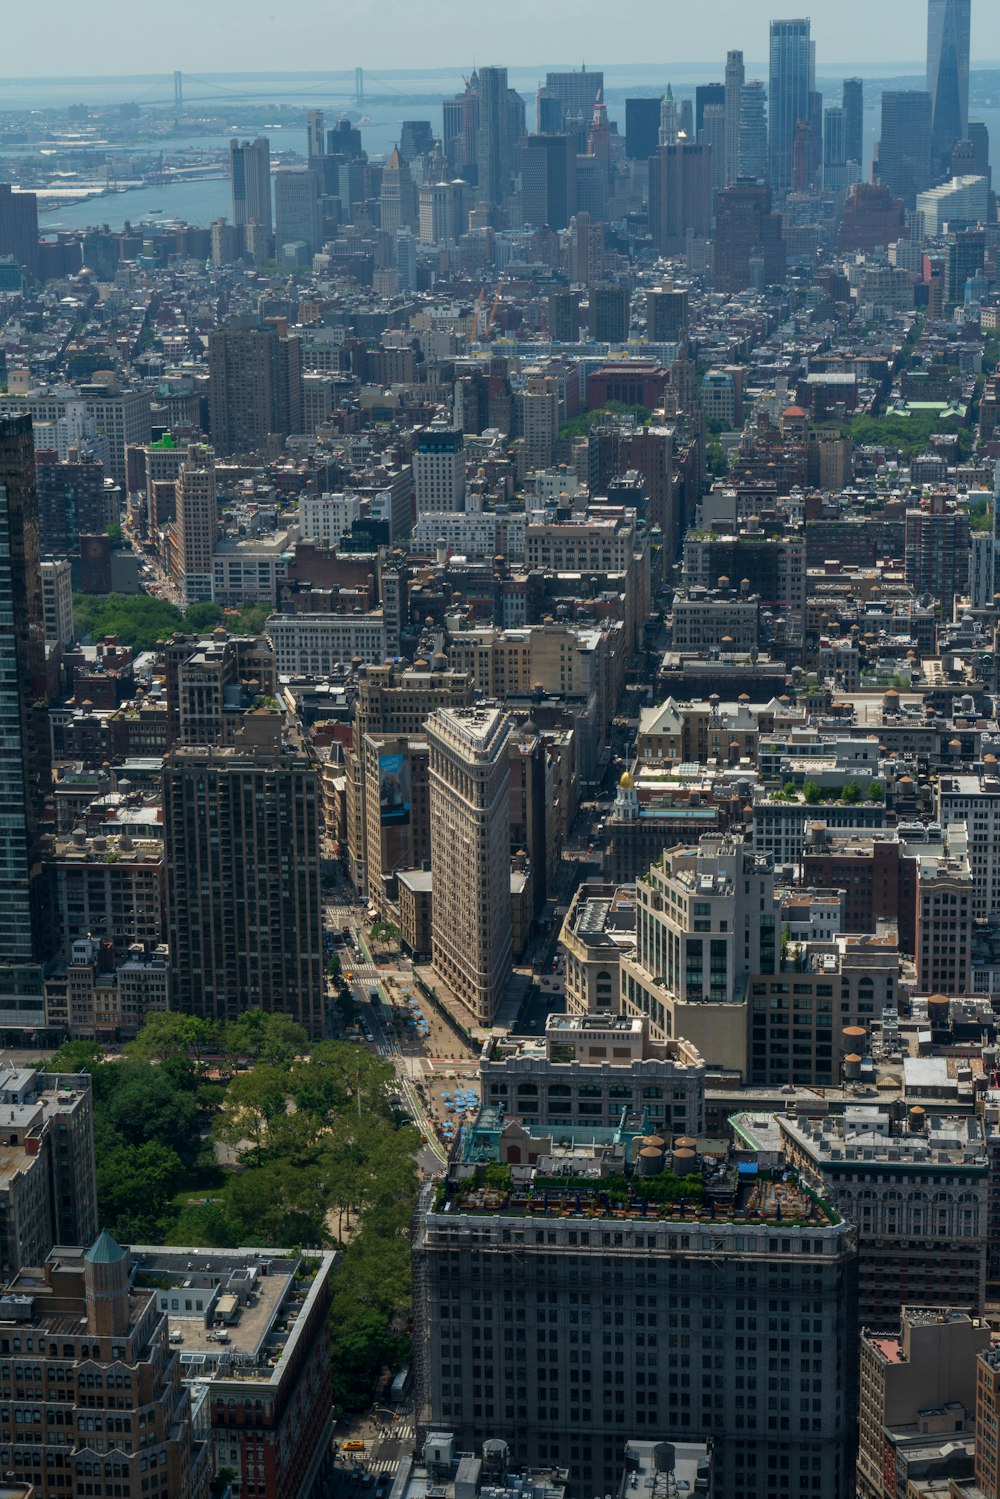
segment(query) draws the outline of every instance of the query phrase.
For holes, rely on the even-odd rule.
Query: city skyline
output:
[[[387,68],[453,68],[500,61],[517,68],[565,58],[569,38],[581,58],[600,59],[605,66],[625,66],[638,60],[634,37],[663,19],[651,0],[637,0],[630,10],[634,25],[627,34],[611,15],[597,12],[582,36],[578,8],[558,0],[541,13],[525,0],[512,0],[504,15],[508,23],[504,39],[484,38],[480,16],[450,0],[427,0],[426,27],[413,30],[411,9],[398,0],[387,0],[381,8],[377,44],[364,9],[338,17],[336,36],[330,35],[331,63]],[[769,21],[797,16],[810,17],[821,67],[923,64],[926,40],[924,8],[906,0],[887,0],[874,12],[859,0],[845,0],[838,8],[775,6],[771,0],[717,0],[711,7],[684,13],[683,28],[673,26],[663,45],[663,68],[712,60],[728,48],[743,49],[749,64],[766,59]],[[8,79],[83,78],[133,72],[136,60],[131,29],[122,0],[96,0],[85,12],[66,6],[55,28],[50,14],[27,10],[4,18]],[[268,2],[253,0],[237,9],[222,3],[208,12],[190,0],[179,0],[172,13],[176,36],[185,36],[190,23],[198,37],[198,72],[257,70],[264,58],[273,70],[297,71],[301,66],[302,29],[311,30],[318,41],[310,60],[322,57],[324,33],[331,25],[327,12],[314,0],[299,5],[295,32],[283,32],[280,16]],[[981,62],[1000,61],[1000,9],[981,4],[972,9],[972,56]],[[186,63],[181,48],[163,58],[168,69]]]

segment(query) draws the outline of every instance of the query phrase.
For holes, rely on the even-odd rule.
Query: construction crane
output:
[[[497,313],[502,296],[504,285],[504,279],[502,275],[498,281],[495,295],[484,331],[484,338],[489,338]]]

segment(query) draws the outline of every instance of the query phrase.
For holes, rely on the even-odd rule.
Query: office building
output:
[[[418,516],[439,511],[452,512],[465,510],[466,458],[463,432],[439,421],[419,429],[411,458],[416,510]]]
[[[0,1456],[5,1478],[32,1482],[38,1499],[60,1499],[67,1494],[114,1493],[132,1499],[208,1499],[211,1465],[208,1447],[194,1438],[191,1395],[182,1381],[182,1362],[168,1342],[167,1316],[156,1313],[155,1292],[130,1284],[130,1255],[103,1231],[87,1250],[61,1245],[35,1268],[26,1268],[9,1281],[0,1304],[0,1374],[15,1403],[0,1407]],[[29,1379],[23,1357],[29,1343],[34,1351]]]
[[[297,337],[280,334],[275,326],[258,324],[254,318],[240,317],[210,333],[208,341],[209,365],[209,406],[212,443],[218,457],[268,451],[269,439],[281,439],[301,430],[302,410],[301,373],[301,343]]]
[[[740,836],[704,835],[697,847],[675,848],[636,882],[636,950],[621,960],[621,1005],[624,1014],[648,1016],[653,1037],[684,1036],[710,1061],[746,1072],[746,992],[749,975],[777,973],[781,905],[774,895],[774,870],[770,859],[755,852]]]
[[[72,599],[72,566],[66,558],[44,558],[40,564],[45,642],[65,647],[72,644],[75,638]]]
[[[524,467],[526,473],[547,470],[554,462],[556,444],[559,438],[561,402],[558,380],[550,376],[531,375],[524,389],[518,393],[518,404],[520,415],[520,431],[524,446]]]
[[[326,154],[326,141],[325,120],[323,111],[317,109],[307,110],[307,158],[310,164],[320,161]]]
[[[856,1274],[855,1229],[790,1183],[752,1186],[730,1161],[703,1163],[686,1138],[665,1155],[662,1135],[647,1136],[640,1110],[624,1111],[617,1129],[526,1127],[487,1107],[469,1132],[442,1191],[423,1197],[414,1237],[414,1325],[417,1423],[452,1429],[463,1448],[472,1448],[489,1433],[511,1440],[528,1463],[571,1464],[581,1494],[615,1492],[626,1430],[698,1442],[710,1432],[720,1491],[730,1499],[768,1499],[797,1493],[839,1499],[853,1483],[857,1344],[853,1321]],[[670,1188],[657,1182],[666,1164],[686,1176],[689,1207],[669,1201]],[[615,1202],[614,1219],[595,1217],[598,1202]]]
[[[477,148],[478,188],[479,200],[493,210],[501,208],[509,192],[512,171],[507,68],[486,66],[479,70],[479,98]]]
[[[16,264],[30,275],[36,274],[39,267],[39,243],[37,197],[34,193],[15,191],[10,184],[0,182],[0,258],[12,257]]]
[[[752,182],[766,183],[768,172],[768,129],[767,96],[765,85],[760,80],[751,80],[742,87],[740,96],[739,167],[737,177]]]
[[[697,86],[695,90],[695,126],[694,135],[697,140],[701,141],[706,109],[711,108],[724,108],[725,96],[725,85],[718,83],[710,83]]]
[[[644,1112],[653,1130],[668,1136],[692,1137],[704,1134],[704,1063],[687,1041],[652,1041],[645,1018],[603,1014],[549,1015],[543,1039],[488,1037],[479,1063],[483,1103],[528,1126],[575,1126],[614,1129],[620,1122],[623,1110]]]
[[[276,712],[262,710],[248,714],[229,747],[177,747],[167,758],[163,773],[163,813],[167,870],[167,903],[172,1003],[179,1010],[218,1020],[234,1019],[249,1007],[289,1014],[316,1037],[323,1031],[323,957],[319,866],[319,775],[303,744]]]
[[[32,426],[29,416],[0,417],[0,601],[6,623],[0,635],[0,784],[0,800],[5,810],[0,836],[0,1026],[31,1029],[42,1024],[40,970],[36,965],[50,954],[53,934],[48,912],[41,829],[51,785],[51,764],[45,690],[44,627]]]
[[[717,199],[714,259],[714,283],[716,291],[739,292],[758,285],[761,289],[783,283],[786,274],[787,255],[781,214],[773,211],[771,189],[763,183],[740,180],[726,189]]]
[[[966,139],[968,134],[970,45],[972,0],[928,0],[927,89],[932,101],[932,156],[934,171],[938,173],[946,169],[951,151],[956,142]]]
[[[230,162],[233,224],[238,228],[245,229],[247,225],[254,224],[266,235],[270,235],[273,225],[270,166],[270,143],[265,136],[252,141],[240,142],[234,138],[230,143]]]
[[[164,932],[164,876],[162,840],[135,838],[126,833],[89,837],[84,827],[78,827],[68,836],[56,836],[47,861],[54,889],[54,901],[65,951],[69,951],[75,940],[89,937],[106,944],[116,963],[124,961],[134,943],[152,948],[162,943]]]
[[[949,1306],[980,1314],[984,1306],[990,1166],[981,1118],[927,1114],[921,1106],[913,1106],[902,1121],[875,1103],[849,1105],[843,1115],[819,1119],[781,1115],[737,1115],[731,1122],[737,1137],[753,1149],[779,1150],[806,1182],[819,1190],[858,1228],[858,1316],[862,1325],[877,1329],[899,1327],[902,1306]],[[857,1043],[853,1029],[844,1038],[844,1049]]]
[[[848,163],[853,163],[858,166],[861,180],[865,180],[867,174],[864,169],[864,84],[861,78],[844,79],[842,94],[842,106],[844,117],[845,158]]]
[[[886,90],[882,97],[881,131],[878,147],[877,170],[879,180],[895,196],[902,198],[906,207],[911,209],[915,207],[917,195],[930,187],[933,179],[931,146],[932,102],[930,93],[919,90]]]
[[[277,251],[280,258],[286,245],[300,245],[304,247],[303,254],[310,257],[319,250],[322,242],[322,232],[320,208],[320,178],[314,170],[308,169],[285,169],[275,173],[274,184],[275,231]]]
[[[590,288],[590,332],[592,339],[600,343],[623,343],[628,339],[630,300],[628,287],[608,282],[599,282]]]
[[[803,125],[808,126],[811,110],[811,96],[815,90],[815,52],[809,19],[772,20],[770,28],[769,141],[769,180],[772,191],[779,199],[792,189],[794,177],[793,163],[797,133]]]
[[[231,744],[256,696],[273,697],[277,686],[274,651],[267,636],[229,636],[220,628],[206,639],[175,633],[163,648],[167,714],[166,737],[168,749],[180,744],[207,745]]]
[[[713,153],[710,145],[681,143],[659,146],[649,163],[649,220],[654,249],[667,258],[685,253],[688,234],[705,239],[711,234],[712,218]]]
[[[330,1492],[333,1418],[330,1403],[329,1309],[330,1284],[338,1256],[330,1251],[291,1252],[238,1249],[181,1250],[142,1245],[131,1252],[133,1286],[139,1295],[150,1294],[157,1314],[168,1323],[171,1341],[181,1352],[181,1375],[195,1400],[203,1396],[213,1472],[232,1471],[234,1491],[260,1499],[317,1499]]]
[[[455,242],[466,231],[468,185],[462,179],[449,182],[425,183],[420,186],[418,194],[418,238],[423,245]]]
[[[990,1330],[983,1320],[951,1307],[903,1306],[900,1329],[865,1328],[861,1337],[857,1487],[858,1499],[884,1499],[889,1473],[895,1478],[907,1463],[908,1450],[934,1432],[948,1442],[967,1430],[967,1423],[975,1412],[979,1356],[990,1351]],[[894,1482],[890,1493],[899,1492]]]
[[[689,299],[686,291],[666,287],[646,292],[646,336],[651,343],[676,342],[688,323]]]
[[[213,595],[213,555],[219,536],[215,464],[211,449],[203,445],[192,444],[179,470],[176,485],[176,514],[173,556],[178,587],[185,605],[211,600]]]
[[[379,208],[381,229],[393,240],[400,229],[416,229],[418,222],[418,209],[416,189],[408,163],[401,154],[398,146],[394,146],[382,169]]]
[[[434,881],[432,942],[434,967],[446,984],[481,1024],[490,1025],[511,973],[512,933],[510,898],[510,769],[508,745],[513,721],[498,707],[486,705],[465,709],[438,708],[427,720],[426,729],[430,752],[431,867]]]
[[[585,151],[587,131],[594,114],[595,103],[604,98],[604,76],[602,71],[589,71],[584,67],[577,71],[547,72],[545,84],[538,89],[536,104],[537,112],[536,126],[538,133],[567,133],[574,138],[574,150]]]
[[[631,98],[626,100],[626,154],[628,161],[645,162],[655,153],[658,143],[660,101],[658,97],[645,98]]]
[[[743,52],[731,49],[727,54],[723,100],[725,125],[724,168],[723,186],[728,186],[741,175],[741,149],[740,145],[743,89],[746,82]]]
[[[524,223],[533,226],[545,225],[556,230],[566,229],[575,210],[576,154],[573,138],[567,134],[536,135],[527,136],[519,148],[522,208],[521,216]]]

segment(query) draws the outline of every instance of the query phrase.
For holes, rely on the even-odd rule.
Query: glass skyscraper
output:
[[[809,126],[815,75],[815,51],[809,19],[773,20],[770,29],[769,143],[769,173],[772,190],[777,196],[785,195],[792,187],[794,146],[797,129],[802,125]]]
[[[967,138],[968,124],[971,14],[971,0],[928,0],[927,89],[932,99],[932,154],[935,171],[945,171],[954,142]]]

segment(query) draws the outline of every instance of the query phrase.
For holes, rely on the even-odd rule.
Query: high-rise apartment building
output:
[[[45,873],[42,860],[41,828],[51,784],[50,740],[47,726],[43,611],[32,424],[28,416],[0,417],[0,603],[5,623],[0,635],[0,800],[4,815],[0,827],[0,1025],[28,1030],[44,1023],[39,962],[50,954],[53,935],[47,909]]]
[[[752,182],[765,183],[768,173],[768,129],[767,92],[762,80],[751,80],[742,87],[740,101],[739,165],[737,176]]]
[[[254,223],[266,234],[270,235],[273,225],[270,167],[270,143],[265,136],[252,141],[239,142],[236,138],[230,142],[230,160],[233,218],[234,225],[241,228]]]
[[[479,97],[477,155],[479,200],[493,209],[501,208],[510,189],[511,169],[508,87],[507,67],[486,66],[479,71]]]
[[[41,551],[57,556],[72,557],[80,554],[80,536],[104,533],[110,519],[119,519],[109,515],[105,495],[105,470],[101,462],[72,451],[67,462],[59,462],[57,452],[50,450],[36,452],[36,475]]]
[[[45,640],[66,647],[71,645],[75,639],[72,597],[72,567],[67,558],[45,558],[40,565]]]
[[[301,347],[298,337],[281,335],[273,325],[263,325],[249,317],[239,317],[209,334],[209,411],[213,447],[219,457],[267,451],[269,439],[286,437],[302,428]]]
[[[968,136],[970,45],[972,0],[928,0],[927,89],[932,101],[932,157],[935,174],[945,171],[953,145]]]
[[[842,106],[844,114],[845,154],[847,162],[858,164],[860,177],[863,181],[868,174],[864,171],[864,87],[863,80],[859,78],[844,79],[842,94]]]
[[[94,1149],[92,1084],[88,1074],[64,1075],[24,1068],[0,1068],[0,1105],[3,1109],[6,1170],[0,1183],[0,1272],[5,1281],[26,1266],[40,1264],[55,1244],[87,1242],[97,1233],[97,1199]]]
[[[168,756],[162,773],[172,1005],[179,1010],[219,1020],[235,1019],[248,1007],[289,1014],[315,1036],[323,1035],[323,957],[319,846],[319,774],[303,743],[276,713],[265,710],[249,714],[229,747],[179,747]]]
[[[771,190],[780,198],[793,187],[796,133],[810,122],[811,98],[815,90],[815,48],[811,38],[811,25],[809,19],[773,20],[770,27],[769,148],[769,175]]]
[[[590,292],[590,332],[593,339],[600,343],[624,343],[628,338],[630,300],[628,287],[609,282],[601,282],[592,286]]]
[[[418,431],[411,461],[417,517],[430,513],[462,511],[465,506],[466,458],[463,432],[443,422],[434,422]]]
[[[37,196],[30,192],[15,192],[10,184],[0,182],[0,257],[12,257],[22,269],[32,274],[37,272],[39,264],[39,244]]]
[[[38,1267],[26,1268],[6,1285],[0,1308],[0,1375],[14,1402],[0,1407],[0,1459],[6,1480],[28,1480],[37,1499],[110,1492],[131,1499],[208,1499],[211,1468],[208,1445],[194,1439],[191,1400],[176,1350],[169,1345],[166,1315],[156,1313],[156,1291],[130,1286],[130,1255],[103,1231],[86,1251],[61,1244]],[[32,1348],[32,1365],[23,1363],[29,1342]]]
[[[214,457],[209,447],[192,444],[179,470],[176,486],[176,513],[173,556],[178,587],[185,605],[212,600],[213,586],[213,553],[219,538],[217,494]]]
[[[512,927],[510,896],[510,769],[508,745],[513,722],[500,707],[485,705],[465,709],[438,708],[428,719],[432,872],[433,878],[432,940],[433,965],[450,988],[480,1022],[490,1025],[511,973]]]
[[[917,194],[929,188],[933,179],[932,164],[932,99],[928,92],[920,90],[886,90],[882,96],[881,128],[877,164],[878,178],[896,196],[902,198],[907,208],[914,208]]]
[[[524,464],[526,473],[549,468],[553,463],[560,425],[560,399],[559,382],[553,377],[538,374],[529,377],[526,387],[517,397],[520,414],[520,431],[524,446]]]
[[[704,835],[697,847],[674,849],[636,883],[636,952],[621,961],[621,1001],[624,1014],[648,1016],[653,1037],[684,1036],[707,1060],[746,1071],[746,986],[750,974],[775,974],[779,961],[780,903],[774,895],[774,864],[739,836]]]
[[[728,186],[741,175],[741,151],[740,147],[742,104],[742,92],[746,81],[743,52],[733,49],[727,55],[724,90],[725,146],[724,186]]]
[[[966,512],[950,504],[946,492],[934,491],[921,507],[907,509],[905,524],[905,564],[907,581],[918,595],[930,594],[941,603],[946,614],[950,613],[956,593],[964,594],[968,586],[969,550],[969,520]]]
[[[311,256],[320,248],[322,237],[320,206],[320,177],[313,169],[284,169],[274,175],[275,236],[279,257],[285,244],[304,245],[306,254]]]
[[[754,1191],[732,1163],[712,1164],[716,1178],[686,1143],[665,1156],[662,1135],[646,1143],[641,1108],[628,1112],[600,1145],[591,1127],[522,1125],[490,1107],[469,1132],[469,1146],[436,1200],[426,1194],[414,1236],[414,1326],[417,1423],[454,1431],[463,1450],[472,1450],[490,1434],[513,1441],[525,1462],[570,1465],[581,1494],[615,1493],[625,1430],[702,1441],[709,1432],[725,1499],[771,1499],[792,1494],[841,1499],[853,1486],[857,1342],[853,1321],[856,1278],[855,1229],[790,1183]],[[686,1176],[689,1203],[666,1206],[655,1185],[666,1161]],[[499,1186],[480,1188],[476,1163],[491,1163]],[[573,1174],[573,1184],[557,1184],[562,1171]]]

